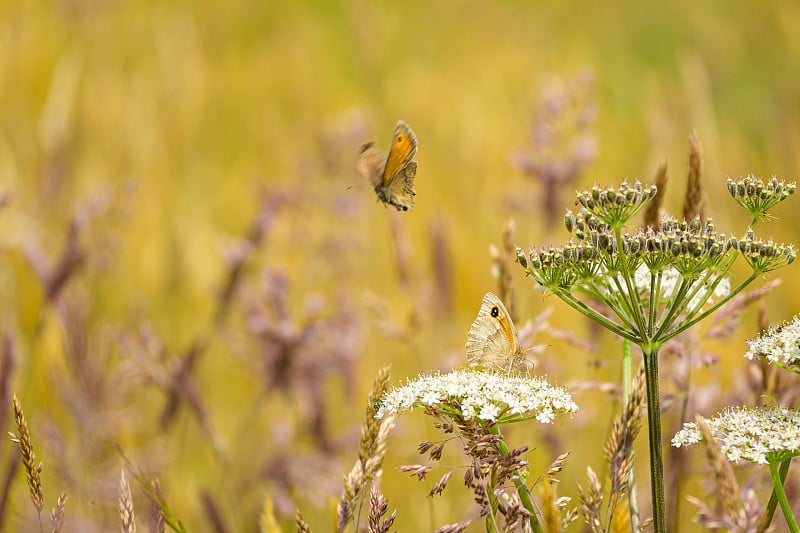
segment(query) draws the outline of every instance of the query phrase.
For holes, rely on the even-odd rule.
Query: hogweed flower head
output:
[[[760,464],[780,462],[800,454],[800,412],[782,407],[754,408],[742,407],[729,407],[713,418],[706,421],[712,437],[718,442],[722,451],[730,461],[735,463],[744,460]],[[684,423],[683,428],[672,438],[672,445],[676,447],[687,446],[700,442],[704,438],[696,422]]]
[[[764,217],[770,209],[796,192],[796,182],[779,181],[774,176],[766,183],[752,175],[737,179],[727,178],[726,185],[728,191],[735,201],[751,214],[755,222]]]
[[[415,408],[425,409],[434,414],[459,419],[484,421],[490,423],[505,424],[534,418],[541,423],[551,423],[558,414],[575,413],[578,409],[569,392],[562,388],[549,385],[543,378],[511,375],[498,372],[470,370],[457,370],[446,374],[434,373],[421,375],[402,386],[395,388],[381,398],[376,418],[381,418]]]
[[[771,363],[796,373],[800,373],[800,317],[796,316],[792,320],[775,327],[771,327],[755,339],[747,341],[748,349],[744,355],[749,360],[764,359]]]
[[[517,259],[536,282],[562,297],[576,299],[580,295],[604,302],[621,321],[622,335],[640,345],[657,332],[668,333],[682,313],[696,314],[715,297],[723,300],[730,292],[730,281],[727,275],[731,255],[735,245],[734,240],[716,231],[712,220],[701,223],[698,217],[689,223],[670,218],[663,218],[657,229],[650,228],[628,233],[617,233],[607,224],[583,209],[576,215],[569,213],[566,218],[567,226],[579,240],[560,246],[533,249],[527,257],[521,249],[517,248]]]
[[[633,184],[623,183],[618,189],[595,186],[577,195],[577,203],[583,207],[577,213],[567,212],[563,222],[574,239],[564,245],[534,248],[527,254],[520,248],[516,249],[517,260],[535,282],[558,296],[576,309],[623,337],[641,346],[657,347],[702,319],[740,291],[757,276],[793,262],[796,256],[795,247],[757,239],[749,229],[741,239],[719,232],[711,218],[704,221],[698,216],[687,222],[666,215],[654,226],[626,232],[624,224],[657,194],[656,185],[644,186],[637,181]],[[729,272],[734,261],[740,254],[750,266],[754,275],[732,290]],[[785,198],[795,187],[774,181],[758,188],[750,177],[747,186],[740,185],[745,195],[752,189]],[[613,312],[611,319],[593,308],[598,301]]]

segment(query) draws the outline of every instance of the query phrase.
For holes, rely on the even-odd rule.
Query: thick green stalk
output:
[[[666,518],[664,484],[664,476],[661,428],[658,369],[658,347],[643,348],[643,354],[645,369],[648,423],[649,448],[653,518],[653,533],[666,533]]]
[[[525,476],[522,473],[513,480],[522,504],[530,513],[529,521],[531,528],[534,533],[543,533],[543,530],[538,520],[536,510],[525,482]],[[491,433],[500,436],[499,445],[501,451],[504,455],[508,455],[509,450],[497,425],[493,425],[490,429]]]
[[[758,531],[761,532],[765,531],[770,525],[778,503],[778,499],[774,487],[764,515],[759,524]],[[787,476],[791,460],[791,457],[780,463],[779,475],[780,481],[782,486]]]
[[[783,488],[783,484],[780,477],[777,466],[777,462],[770,461],[769,464],[770,473],[772,478],[774,493],[777,498],[789,528],[792,533],[796,533],[800,532],[800,528],[797,523],[793,515],[785,493]]]

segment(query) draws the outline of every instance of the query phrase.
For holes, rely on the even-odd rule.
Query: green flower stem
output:
[[[573,296],[568,290],[562,289],[553,289],[555,294],[566,303],[576,310],[623,338],[628,340],[638,345],[642,340],[633,333],[625,329],[621,326],[589,307],[584,303]]]
[[[661,431],[660,407],[658,373],[658,347],[651,347],[647,349],[643,348],[643,354],[645,369],[648,422],[649,450],[650,459],[651,487],[653,514],[653,533],[666,533],[666,522],[663,457]]]
[[[800,532],[800,528],[797,523],[793,515],[783,488],[783,484],[778,471],[777,462],[773,461],[769,461],[769,467],[774,489],[774,493],[780,505],[784,516],[791,532],[796,533]]]
[[[490,482],[486,488],[487,496],[490,506],[491,511],[486,518],[486,529],[487,533],[496,533],[499,529],[496,522],[497,502],[495,493],[496,481],[496,475],[494,469],[492,469]]]
[[[616,276],[613,277],[615,287],[609,293],[616,296],[612,301],[611,309],[626,323],[633,322],[632,330],[643,331],[643,322],[642,313],[636,308],[636,302],[641,309],[641,303],[636,301],[639,299],[638,291],[632,295],[631,290],[636,290],[635,287],[631,288],[630,281],[627,277],[627,273],[622,273],[626,283],[626,287],[622,286]]]
[[[522,504],[530,513],[529,521],[531,528],[534,533],[543,533],[543,530],[538,520],[536,510],[525,482],[526,476],[520,471],[519,475],[513,480]],[[502,437],[498,442],[501,452],[505,455],[509,455],[509,450],[503,438],[498,425],[494,424],[490,429],[490,433]]]
[[[603,303],[620,321],[618,327],[625,328],[629,331],[635,331],[635,326],[627,319],[632,315],[625,308],[625,300],[620,302],[618,298],[611,299],[601,292],[597,290],[587,290],[582,287],[576,287],[574,291]],[[604,287],[608,294],[615,294],[622,290],[607,284]]]
[[[623,405],[626,405],[631,392],[632,378],[632,368],[631,343],[627,340],[623,340],[622,369],[623,399]]]
[[[620,266],[627,289],[628,299],[630,299],[632,304],[633,318],[637,325],[637,329],[644,334],[646,331],[644,313],[640,295],[638,289],[633,282],[634,274],[628,270],[628,259],[623,250],[621,231],[621,227],[616,227],[614,232],[620,256]]]
[[[681,313],[685,311],[686,302],[685,297],[690,285],[691,284],[684,279],[682,277],[678,288],[674,291],[666,305],[664,313],[662,315],[661,322],[656,327],[656,332],[652,338],[661,340],[664,334],[667,333],[677,317]]]
[[[778,498],[774,487],[764,515],[759,524],[758,531],[761,532],[765,531],[770,525],[778,503]],[[780,484],[782,487],[787,476],[791,460],[791,458],[781,462],[779,472]]]
[[[605,276],[598,278],[592,275],[580,278],[584,284],[578,284],[570,289],[602,302],[628,327],[632,330],[634,329],[627,319],[632,315],[632,311],[626,306],[627,302],[621,301],[618,297],[610,298],[609,296],[624,292],[619,284],[619,281],[616,276]],[[607,265],[603,265],[608,269],[611,268]]]
[[[699,290],[703,289],[707,282],[711,278],[712,274],[716,278],[714,282],[706,288],[708,294],[712,294],[713,292],[719,284],[728,274],[737,257],[737,254],[732,254],[728,260],[726,265],[720,269],[710,268],[704,272],[704,276],[700,281],[695,283],[695,289],[687,296],[686,300],[692,300]],[[702,310],[702,305],[695,308],[684,317],[684,320],[691,320]]]
[[[674,330],[667,332],[662,336],[658,337],[659,341],[663,343],[669,340],[702,320],[714,312],[729,301],[756,279],[756,274],[754,273],[738,286],[730,292],[727,296],[716,303],[707,310],[691,319],[683,322]]]
[[[627,409],[627,404],[631,393],[632,379],[632,370],[631,343],[627,340],[623,340],[622,381],[623,379],[623,410]],[[630,517],[631,531],[636,532],[640,531],[640,523],[638,506],[638,502],[636,496],[636,484],[635,469],[633,465],[634,458],[631,458],[632,466],[629,475],[629,481],[628,500]]]
[[[724,298],[715,304],[708,310],[699,314],[700,307],[695,309],[684,318],[680,330],[675,331],[669,332],[670,338],[707,317],[717,309],[726,303],[746,286],[756,278],[756,274],[754,271],[749,278]],[[710,290],[712,292],[721,281],[724,278],[728,275],[738,255],[734,253],[727,261],[726,265],[718,271],[716,280]],[[660,333],[668,333],[666,330]],[[683,324],[690,324],[684,327]],[[668,324],[663,325],[667,328]]]
[[[683,320],[690,320],[699,313],[702,308],[707,302],[708,298],[712,295],[714,290],[724,277],[724,274],[718,273],[710,267],[709,269],[703,272],[701,276],[693,279],[688,285],[689,289],[683,297],[680,307],[684,308],[680,311],[684,313]],[[691,309],[689,306],[693,299],[701,292],[705,294],[702,302]],[[713,277],[716,277],[712,285],[707,282]]]
[[[650,281],[649,308],[649,315],[647,335],[650,339],[654,332],[654,325],[656,324],[658,311],[657,303],[657,299],[660,294],[661,289],[662,271],[658,271],[654,277],[651,272]]]
[[[775,362],[774,365],[779,367],[785,370],[796,374],[800,374],[800,369],[797,368],[792,366],[788,366],[783,364],[779,362]]]

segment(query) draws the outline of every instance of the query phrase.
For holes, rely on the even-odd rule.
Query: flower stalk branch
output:
[[[769,462],[769,467],[774,489],[774,494],[779,504],[791,532],[796,533],[800,532],[800,528],[795,519],[783,488],[783,482],[778,471],[778,465],[776,461]]]

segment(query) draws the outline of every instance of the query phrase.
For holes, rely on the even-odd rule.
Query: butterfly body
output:
[[[466,351],[467,359],[471,366],[476,366],[509,372],[514,371],[520,371],[526,369],[526,363],[519,341],[517,332],[508,312],[500,299],[489,291],[484,297],[477,317],[470,327],[466,344]]]
[[[416,136],[408,124],[401,120],[397,124],[393,136],[392,144],[387,157],[372,142],[364,144],[361,148],[358,166],[360,172],[368,178],[373,185],[378,199],[384,203],[393,206],[400,211],[412,210],[415,202],[415,192],[413,186],[413,181],[417,171],[417,162],[412,160],[416,154],[418,145]]]

